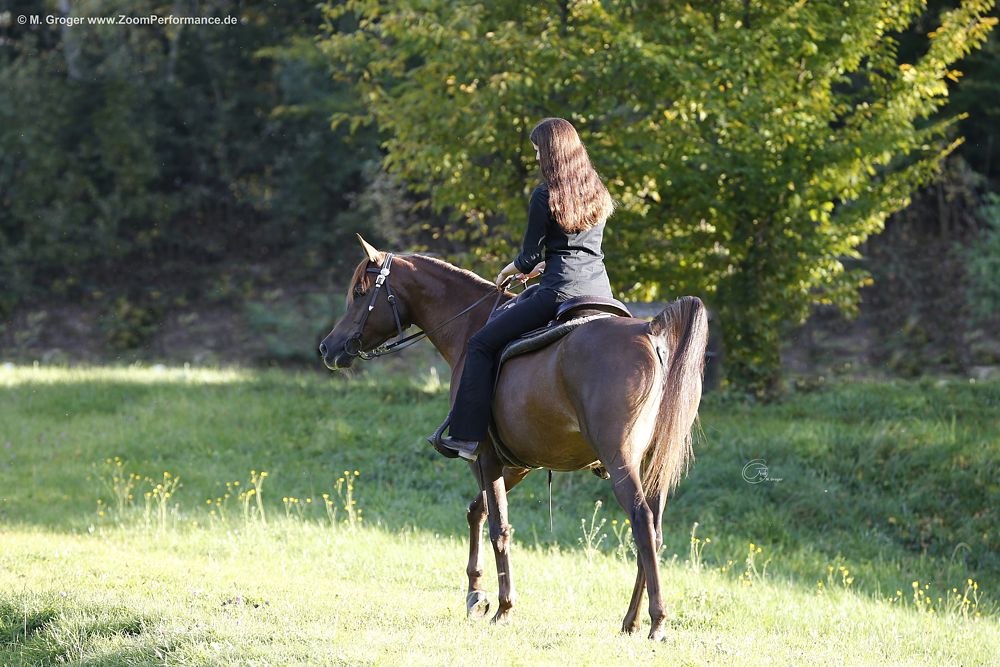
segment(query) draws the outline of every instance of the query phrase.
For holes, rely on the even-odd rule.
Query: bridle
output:
[[[472,310],[490,297],[492,293],[487,293],[465,308],[429,331],[419,331],[404,338],[404,328],[399,314],[396,297],[393,293],[389,281],[394,254],[387,252],[380,268],[368,267],[365,272],[377,274],[367,309],[364,311],[356,332],[344,342],[344,351],[347,355],[365,360],[369,360],[395,352],[410,346],[427,336],[434,333]],[[386,298],[391,308],[397,329],[397,340],[385,343],[367,351],[363,349],[361,341],[363,330],[369,316],[375,307],[378,296],[384,285]],[[504,289],[510,283],[510,278],[499,286],[491,313],[496,310],[504,293]]]

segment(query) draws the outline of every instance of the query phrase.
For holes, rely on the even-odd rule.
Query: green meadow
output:
[[[1000,383],[945,381],[849,383],[792,395],[780,404],[748,405],[719,392],[705,397],[695,463],[666,508],[661,563],[670,617],[668,641],[658,644],[618,633],[636,572],[627,528],[606,482],[586,472],[553,476],[551,522],[545,472],[536,472],[511,494],[517,608],[513,622],[499,626],[465,619],[466,507],[476,490],[466,465],[439,457],[423,440],[447,411],[447,388],[431,368],[411,376],[357,372],[353,376],[298,372],[135,367],[85,369],[0,367],[0,665],[568,664],[997,664],[1000,660]],[[495,572],[488,542],[484,557],[489,581]]]

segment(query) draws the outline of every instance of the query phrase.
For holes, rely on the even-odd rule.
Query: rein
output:
[[[344,342],[344,352],[350,356],[369,360],[401,350],[436,332],[472,310],[490,297],[490,293],[485,294],[467,307],[428,331],[420,331],[404,337],[404,329],[398,311],[397,300],[388,281],[394,256],[388,252],[380,268],[366,268],[367,273],[376,273],[375,286],[367,309],[364,313],[356,333]],[[384,285],[387,300],[390,305],[397,328],[397,340],[379,345],[371,350],[366,351],[362,348],[361,339],[363,330],[369,316],[374,308],[379,294]],[[495,301],[490,314],[496,310],[504,293],[504,289],[510,282],[509,278],[499,286]]]

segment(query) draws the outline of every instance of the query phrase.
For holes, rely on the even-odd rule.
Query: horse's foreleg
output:
[[[481,618],[488,613],[490,605],[485,591],[482,586],[482,579],[484,571],[481,553],[482,535],[482,527],[487,515],[486,506],[486,494],[481,491],[469,506],[467,516],[470,532],[470,547],[467,571],[469,582],[467,598],[467,613],[469,618]],[[525,478],[530,470],[526,469],[519,469],[503,468],[503,482],[507,491],[512,489]],[[471,463],[473,473],[477,474],[477,463]]]
[[[492,620],[493,623],[502,622],[509,619],[515,600],[515,595],[510,562],[510,552],[512,529],[508,521],[506,487],[502,466],[494,452],[488,451],[480,454],[475,467],[485,494],[490,536],[496,562],[499,586],[498,599],[498,609]]]
[[[486,592],[482,589],[483,565],[481,554],[482,527],[486,517],[485,498],[485,493],[481,491],[476,498],[468,507],[467,516],[470,532],[470,547],[467,571],[469,584],[466,602],[467,606],[467,617],[472,618],[482,618],[488,613],[490,605]]]
[[[662,511],[654,512],[647,503],[641,491],[641,485],[636,470],[619,470],[613,477],[613,487],[616,499],[629,516],[637,549],[639,562],[639,573],[637,577],[636,588],[640,586],[640,579],[645,579],[646,590],[649,597],[649,612],[651,621],[650,640],[665,640],[665,611],[660,583],[658,563],[658,531],[656,525],[657,516],[662,515]],[[628,614],[622,626],[638,628],[637,608],[641,600],[641,592],[634,592],[632,602],[636,609],[630,605],[629,613],[635,612],[630,625]],[[660,499],[656,498],[656,508],[660,506]]]

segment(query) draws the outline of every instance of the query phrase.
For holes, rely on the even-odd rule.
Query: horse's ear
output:
[[[368,258],[372,262],[376,264],[381,264],[384,258],[384,254],[375,248],[364,239],[360,234],[356,234],[358,239]]]

